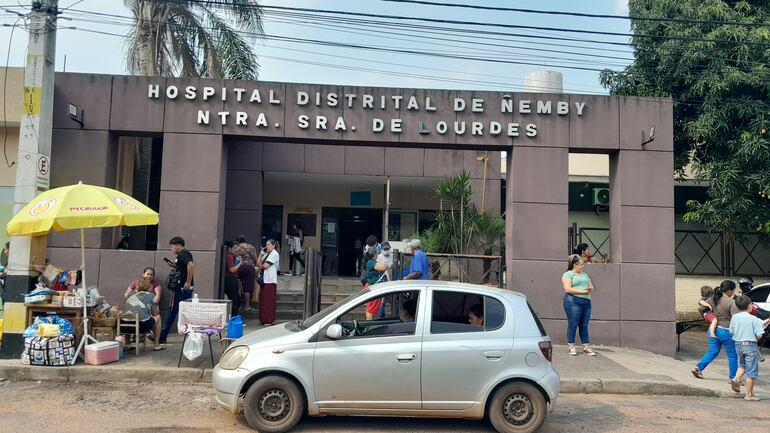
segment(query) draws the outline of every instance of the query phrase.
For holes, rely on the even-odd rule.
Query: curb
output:
[[[131,382],[181,383],[198,384],[212,382],[212,369],[184,368],[164,368],[160,369],[87,366],[50,367],[15,365],[0,365],[0,380],[21,381],[56,381],[81,383]],[[613,380],[561,378],[561,394],[613,394],[636,395],[668,395],[733,398],[735,393],[717,391],[685,384],[659,381],[629,380],[617,379]]]
[[[609,380],[597,379],[583,379],[561,378],[561,393],[566,394],[610,394],[633,395],[670,395],[702,397],[734,398],[735,394],[730,392],[717,391],[705,388],[674,382],[635,380],[613,379]]]
[[[180,368],[149,369],[145,368],[127,368],[115,367],[101,368],[97,366],[76,366],[58,367],[28,366],[20,365],[18,366],[0,366],[0,380],[21,381],[56,381],[81,383],[130,382],[184,383],[211,383],[212,375],[212,369]]]

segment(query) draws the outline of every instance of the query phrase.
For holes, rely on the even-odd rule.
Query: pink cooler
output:
[[[105,341],[87,345],[85,347],[85,363],[92,365],[100,365],[118,361],[119,357],[119,343],[115,341]]]

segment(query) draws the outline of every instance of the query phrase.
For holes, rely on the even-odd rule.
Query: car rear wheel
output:
[[[489,409],[489,420],[499,433],[533,433],[539,430],[545,420],[547,408],[544,396],[537,388],[527,383],[513,382],[503,386],[494,393]]]
[[[244,414],[251,427],[262,433],[281,433],[289,430],[296,425],[305,411],[305,403],[302,393],[297,385],[289,379],[279,376],[268,376],[257,380],[246,392],[244,404]]]

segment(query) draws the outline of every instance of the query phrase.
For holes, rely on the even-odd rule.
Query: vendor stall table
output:
[[[64,307],[57,304],[25,304],[27,311],[26,327],[30,326],[36,316],[51,314],[55,314],[62,318],[70,321],[75,329],[75,341],[80,341],[82,334],[82,316],[83,312],[81,308]]]

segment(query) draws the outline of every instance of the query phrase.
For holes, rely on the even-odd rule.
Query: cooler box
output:
[[[100,365],[118,361],[119,357],[119,343],[115,341],[105,341],[87,345],[85,347],[85,363],[92,365]]]

